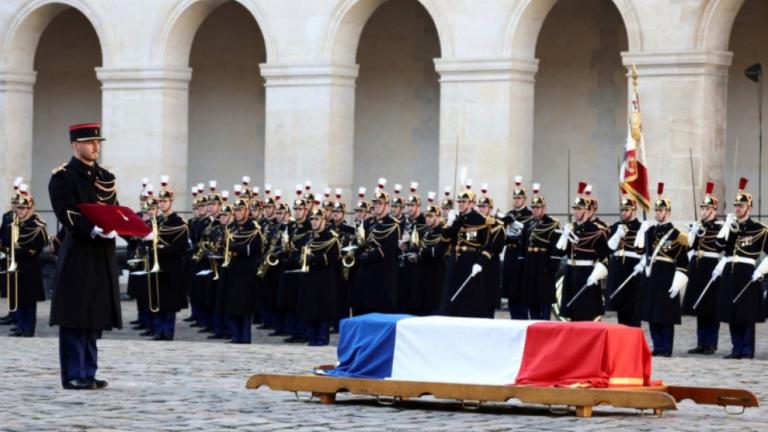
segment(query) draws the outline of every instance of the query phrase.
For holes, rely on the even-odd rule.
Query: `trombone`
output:
[[[9,248],[10,250],[7,259],[6,282],[6,292],[9,312],[16,312],[18,309],[18,272],[17,274],[18,266],[15,257],[15,250],[18,245],[20,234],[19,230],[20,226],[18,217],[14,211],[11,227],[11,243]],[[13,278],[14,297],[12,302],[11,289],[11,276]]]

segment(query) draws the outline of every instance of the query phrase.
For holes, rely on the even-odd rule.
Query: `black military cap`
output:
[[[83,124],[77,124],[69,127],[70,142],[80,142],[94,140],[102,141],[107,140],[101,136],[101,126],[97,123],[85,123]]]

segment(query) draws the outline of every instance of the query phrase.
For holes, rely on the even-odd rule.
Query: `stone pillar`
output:
[[[308,180],[314,181],[316,194],[326,186],[343,188],[346,200],[350,200],[353,177],[353,158],[355,91],[355,81],[358,75],[358,65],[306,64],[261,64],[261,72],[266,81],[265,172],[265,183],[271,183],[275,189],[282,188],[284,196],[291,197],[295,184]]]
[[[102,149],[102,164],[117,175],[119,200],[124,205],[131,207],[137,206],[142,177],[149,177],[158,189],[160,175],[170,175],[171,185],[176,194],[175,210],[188,211],[187,162],[188,115],[188,86],[191,76],[191,68],[169,69],[119,69],[97,68],[97,77],[102,83],[102,132],[107,139]]]
[[[481,182],[489,183],[489,193],[495,200],[497,210],[507,211],[511,202],[511,190],[514,185],[514,175],[522,175],[527,183],[531,182],[533,150],[534,78],[538,68],[538,61],[534,59],[435,59],[436,68],[441,77],[440,130],[440,159],[439,178],[441,189],[454,183],[457,167],[467,166],[468,177],[474,180],[477,191]]]
[[[12,192],[13,179],[18,176],[23,176],[29,183],[32,169],[33,123],[33,90],[36,77],[36,72],[0,71],[0,155],[0,208],[3,212],[7,208]],[[33,179],[37,181],[44,181],[47,185],[47,180]]]
[[[634,63],[637,67],[646,156],[652,201],[655,197],[657,181],[665,182],[665,194],[671,198],[674,220],[692,220],[699,204],[693,202],[693,186],[698,201],[702,199],[704,183],[711,180],[717,185],[716,194],[725,206],[731,200],[723,195],[724,186],[733,191],[733,185],[724,185],[723,176],[725,159],[727,90],[728,71],[733,53],[716,51],[685,51],[681,52],[622,52],[623,62],[630,72]],[[691,179],[691,151],[693,155],[693,185]],[[630,77],[629,91],[633,90]]]

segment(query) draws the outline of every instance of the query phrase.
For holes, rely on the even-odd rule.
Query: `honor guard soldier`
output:
[[[0,233],[5,233],[7,228],[11,223],[13,221],[16,210],[16,205],[20,196],[19,187],[23,182],[23,177],[17,177],[14,181],[13,190],[10,202],[10,209],[2,215],[2,224],[0,227]],[[7,287],[6,280],[7,261],[4,256],[0,256],[0,297],[5,298],[7,293],[3,287]],[[10,325],[15,324],[15,312],[9,311],[7,315],[0,319],[0,325]],[[8,248],[9,239],[0,236],[0,247],[4,248]]]
[[[712,355],[716,352],[718,344],[719,322],[717,316],[719,289],[719,284],[712,280],[712,274],[720,259],[725,248],[725,241],[717,237],[723,223],[717,220],[718,199],[712,195],[714,183],[709,182],[706,186],[706,193],[699,207],[700,221],[693,223],[688,233],[689,259],[688,274],[689,280],[685,294],[683,305],[683,313],[687,315],[695,315],[697,319],[697,346],[691,349],[687,353]]]
[[[211,326],[206,331],[213,333],[206,338],[211,339],[224,339],[228,334],[228,329],[222,315],[221,302],[221,295],[226,282],[227,271],[222,267],[223,261],[227,229],[233,222],[233,210],[229,202],[229,191],[225,190],[221,192],[221,202],[217,216],[218,224],[213,227],[209,236],[210,242],[208,257],[212,272],[208,274],[205,290],[205,304],[207,309],[211,311]]]
[[[732,344],[732,352],[724,357],[728,359],[752,359],[755,353],[755,324],[765,321],[763,305],[764,301],[760,282],[768,271],[768,260],[764,259],[756,267],[756,262],[762,253],[768,253],[767,228],[763,224],[753,221],[751,217],[753,199],[751,194],[745,191],[748,179],[740,178],[739,189],[734,202],[734,213],[729,213],[718,236],[726,242],[725,257],[717,267],[714,274],[721,277],[718,314],[720,321],[729,324]]]
[[[97,368],[97,341],[102,331],[122,327],[117,261],[115,254],[115,232],[106,233],[83,216],[77,205],[83,203],[117,204],[117,195],[114,175],[99,165],[98,160],[102,141],[100,124],[91,123],[71,126],[69,131],[71,145],[74,155],[68,163],[54,170],[48,187],[52,206],[59,222],[66,230],[63,243],[59,252],[51,306],[51,325],[60,325],[59,342],[62,386],[66,389],[92,389],[105,387],[108,382],[95,379]]]
[[[326,219],[326,226],[330,228],[332,221],[332,213],[334,206],[334,202],[331,196],[332,190],[330,187],[326,187],[324,191],[324,198],[321,206],[324,212],[323,212]]]
[[[194,282],[194,264],[192,260],[201,234],[200,221],[205,217],[205,206],[202,202],[201,198],[204,188],[202,184],[191,186],[192,200],[192,216],[187,221],[189,242],[185,260],[186,284],[186,291],[191,311],[189,317],[183,319],[184,322],[196,322],[198,318],[197,304],[193,302],[193,291],[192,287]]]
[[[173,340],[175,332],[176,313],[187,307],[185,268],[185,263],[189,242],[189,229],[187,223],[174,211],[173,206],[175,196],[173,191],[169,188],[169,176],[161,176],[161,189],[157,198],[157,205],[159,212],[152,224],[152,232],[147,240],[151,243],[146,247],[151,252],[152,260],[157,263],[154,282],[158,283],[154,293],[150,292],[150,296],[156,295],[157,302],[154,306],[154,340]]]
[[[354,285],[353,298],[353,311],[355,315],[359,315],[371,312],[391,313],[398,307],[397,296],[397,278],[400,231],[400,225],[390,214],[390,196],[384,189],[387,179],[379,178],[378,187],[374,194],[373,205],[374,222],[370,227],[365,229],[366,237],[360,248],[357,260],[359,264]]]
[[[9,312],[15,312],[15,320],[16,328],[10,336],[23,337],[34,337],[36,321],[37,302],[45,301],[45,297],[40,260],[40,255],[48,242],[48,237],[45,223],[35,216],[33,199],[28,193],[20,193],[16,200],[14,213],[9,224],[5,226],[2,233],[6,263],[5,286],[1,287],[6,293]]]
[[[417,264],[415,275],[415,283],[423,293],[423,309],[428,314],[435,314],[439,313],[441,295],[446,269],[446,262],[445,257],[449,242],[442,236],[443,226],[440,207],[435,204],[436,192],[428,192],[428,203],[424,213],[425,219],[425,224],[416,254],[408,259]]]
[[[355,261],[355,250],[351,247],[356,245],[356,237],[355,227],[345,222],[346,206],[342,198],[342,189],[336,189],[336,198],[333,204],[332,214],[330,228],[338,237],[342,254],[336,266],[337,270],[336,280],[338,289],[337,298],[339,302],[339,315],[337,319],[333,320],[331,327],[337,332],[339,328],[339,320],[350,317],[350,271]]]
[[[478,201],[478,209],[479,213],[488,219],[490,226],[490,237],[488,243],[488,249],[492,255],[487,265],[483,268],[484,281],[484,285],[486,289],[487,311],[486,318],[493,318],[496,310],[501,306],[502,287],[501,284],[501,265],[500,256],[505,246],[505,239],[504,226],[503,222],[495,217],[493,199],[488,194],[488,186],[486,182],[481,185],[481,195]]]
[[[263,280],[258,285],[259,308],[263,323],[258,329],[274,329],[275,316],[277,307],[277,300],[276,295],[280,279],[280,272],[273,268],[279,264],[278,256],[280,251],[281,230],[280,232],[281,222],[277,219],[276,202],[271,194],[266,194],[263,203],[263,216],[259,224],[264,242],[257,272],[257,276]],[[254,199],[251,203],[253,206]]]
[[[234,221],[225,227],[222,270],[223,274],[220,290],[219,307],[227,329],[226,333],[231,337],[231,343],[246,344],[251,343],[251,315],[258,309],[256,268],[262,253],[263,243],[263,236],[260,228],[250,216],[249,201],[242,196],[236,196],[232,205]]]
[[[263,213],[265,210],[266,202],[270,197],[271,191],[271,187],[268,188],[266,184],[264,189],[265,196],[263,202],[260,197],[260,189],[257,185],[252,188],[252,198],[250,201],[250,211],[251,217],[255,222],[261,226],[263,233],[264,231],[264,225],[265,219]]]
[[[607,244],[606,231],[601,228],[589,219],[589,209],[592,203],[585,193],[586,183],[580,182],[577,195],[572,206],[574,217],[574,223],[565,226],[556,245],[559,250],[565,251],[567,258],[562,290],[560,312],[561,316],[569,318],[573,321],[589,321],[598,319],[604,312],[602,292],[599,282],[608,275],[606,264],[610,251]]]
[[[222,203],[222,197],[217,191],[217,184],[216,180],[209,180],[209,192],[205,199],[206,209],[206,216],[201,222],[203,226],[198,245],[193,260],[197,262],[194,282],[192,289],[199,304],[199,318],[197,326],[202,327],[200,333],[211,332],[214,326],[214,313],[209,286],[214,275],[214,270],[218,271],[216,259],[211,257],[216,254],[214,250],[219,224],[219,215]]]
[[[330,337],[330,323],[338,317],[337,280],[337,265],[340,255],[340,248],[337,235],[326,226],[325,211],[321,208],[316,208],[310,216],[311,232],[311,238],[301,251],[303,276],[301,282],[298,298],[298,311],[306,325],[306,336],[309,346],[323,346],[328,345]]]
[[[423,287],[416,283],[416,263],[409,258],[417,256],[426,222],[425,217],[421,212],[421,197],[417,194],[418,182],[410,182],[410,194],[405,203],[406,211],[404,222],[401,226],[401,236],[399,244],[400,250],[400,278],[398,286],[398,300],[400,304],[399,311],[416,315],[426,315],[429,311],[426,304]]]
[[[503,296],[507,298],[511,319],[529,319],[529,313],[522,300],[523,287],[523,260],[526,254],[526,246],[524,242],[526,237],[525,228],[532,220],[532,211],[526,205],[526,192],[522,185],[522,176],[515,176],[515,187],[512,193],[513,207],[502,219],[505,225],[505,237],[506,245],[504,253],[502,281],[502,288]]]
[[[285,318],[285,312],[279,307],[279,299],[283,276],[287,262],[287,252],[290,245],[290,238],[289,231],[293,223],[291,216],[290,207],[287,203],[281,201],[282,197],[282,190],[275,190],[274,196],[275,216],[275,222],[277,226],[270,241],[272,246],[265,256],[268,268],[263,268],[260,274],[265,274],[263,285],[267,293],[262,299],[262,302],[269,302],[272,308],[272,332],[267,336],[282,336],[286,335]]]
[[[546,200],[540,192],[540,187],[539,183],[533,183],[532,188],[531,206],[532,218],[527,222],[528,226],[525,232],[526,238],[522,240],[526,248],[523,264],[523,279],[521,299],[532,320],[550,320],[552,304],[556,302],[556,274],[560,263],[562,252],[555,247],[558,237],[557,231],[561,228],[559,221],[546,214]]]
[[[487,317],[487,291],[484,286],[484,276],[480,274],[493,256],[489,245],[491,223],[488,219],[480,214],[475,208],[477,198],[475,192],[471,190],[471,181],[467,186],[458,196],[456,200],[459,208],[459,215],[451,214],[443,231],[443,236],[448,239],[452,247],[450,259],[443,291],[443,303],[442,311],[445,315],[469,317]]]
[[[608,273],[606,285],[606,308],[617,312],[618,322],[627,326],[640,327],[640,321],[637,315],[637,306],[636,302],[639,279],[633,270],[640,261],[641,255],[634,246],[641,224],[636,217],[637,205],[636,200],[627,195],[622,195],[620,203],[620,220],[609,227],[607,244],[611,251],[608,267]]]
[[[301,184],[296,184],[296,198],[293,202],[293,208],[295,221],[289,225],[288,230],[289,241],[281,256],[285,264],[285,268],[278,293],[278,305],[285,317],[285,332],[290,336],[284,340],[289,343],[306,342],[306,330],[304,321],[297,312],[298,298],[298,292],[301,280],[301,273],[302,268],[301,255],[303,249],[311,239],[311,227],[308,220],[308,212],[311,205],[302,195]]]
[[[663,196],[664,184],[659,182],[657,190],[658,196],[654,206],[656,224],[649,227],[645,235],[643,256],[637,267],[645,270],[645,280],[641,283],[638,304],[640,308],[640,318],[648,323],[653,343],[653,355],[667,357],[672,356],[674,337],[674,326],[681,324],[681,304],[680,291],[685,289],[688,279],[686,274],[688,263],[687,250],[688,242],[686,234],[679,231],[671,222],[671,201]]]

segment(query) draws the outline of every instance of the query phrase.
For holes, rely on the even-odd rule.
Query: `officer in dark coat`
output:
[[[154,250],[157,250],[157,259],[159,268],[157,294],[158,301],[154,315],[154,340],[173,340],[175,329],[176,313],[187,307],[185,268],[185,263],[189,240],[189,231],[187,223],[173,210],[174,193],[168,186],[168,178],[164,176],[162,187],[157,199],[157,203],[160,214],[156,216],[154,235],[149,241],[147,248],[151,253],[152,260],[154,263]]]
[[[732,352],[724,357],[728,359],[752,359],[755,353],[755,324],[766,321],[760,281],[768,271],[768,260],[764,259],[756,268],[756,262],[762,253],[768,253],[768,227],[751,219],[752,205],[752,195],[745,191],[747,179],[741,178],[739,186],[739,191],[734,202],[734,213],[727,216],[719,237],[726,240],[725,257],[722,270],[716,268],[716,274],[722,274],[718,307],[719,320],[729,324],[732,344]]]
[[[663,183],[658,183],[658,197],[654,205],[656,225],[650,227],[645,234],[643,257],[638,265],[645,270],[645,278],[640,287],[638,303],[640,310],[640,318],[648,323],[653,344],[653,355],[667,357],[672,356],[674,337],[674,325],[681,324],[681,290],[685,289],[688,281],[687,272],[688,263],[687,250],[687,236],[674,227],[670,221],[671,215],[671,201],[663,196]]]
[[[528,319],[530,314],[522,300],[523,286],[523,260],[526,254],[526,246],[523,241],[528,237],[525,232],[526,226],[532,221],[532,211],[526,205],[526,192],[522,185],[522,176],[515,176],[515,187],[512,192],[513,202],[513,208],[506,214],[502,220],[505,226],[505,237],[506,245],[504,253],[502,280],[502,288],[503,296],[508,298],[511,319]]]
[[[249,201],[242,197],[237,197],[233,203],[234,222],[228,225],[225,232],[224,262],[221,267],[225,275],[220,286],[220,302],[221,314],[225,320],[232,343],[247,344],[251,343],[251,316],[257,308],[257,264],[261,257],[263,245],[263,237],[260,227],[250,218]]]
[[[408,261],[401,248],[397,261],[398,266],[397,271],[397,295],[398,303],[397,308],[392,312],[405,313],[409,309],[410,295],[410,290],[412,286],[412,268],[408,268]],[[407,242],[404,242],[402,237],[406,234],[407,217],[404,213],[405,207],[405,203],[401,193],[402,185],[394,184],[393,193],[390,203],[390,215],[394,221],[398,223],[401,237],[398,244],[401,246],[407,246]]]
[[[21,194],[17,200],[15,214],[3,233],[4,242],[15,249],[12,256],[10,250],[6,251],[10,266],[7,276],[9,282],[1,288],[7,290],[9,309],[16,311],[16,329],[10,336],[33,337],[35,333],[37,302],[46,300],[43,284],[41,267],[39,257],[48,240],[45,222],[35,217],[34,208],[34,201],[29,194]]]
[[[205,198],[206,211],[205,216],[201,222],[202,228],[197,247],[192,259],[195,278],[190,289],[195,294],[191,296],[199,304],[199,318],[196,325],[202,326],[201,333],[214,331],[216,317],[213,304],[210,285],[215,284],[212,280],[217,275],[219,263],[215,257],[217,253],[217,243],[220,233],[220,224],[219,217],[222,201],[221,195],[216,190],[217,182],[212,180],[209,184],[209,192]]]
[[[540,193],[540,185],[535,182],[532,186],[532,194],[531,203],[532,217],[525,232],[524,242],[526,249],[523,271],[524,282],[521,300],[530,315],[530,319],[539,320],[550,320],[552,304],[556,302],[555,283],[555,278],[562,254],[555,246],[558,236],[556,232],[560,227],[559,221],[546,214],[546,200]]]
[[[449,219],[443,230],[443,236],[450,241],[452,248],[443,290],[441,310],[443,314],[451,316],[476,317],[486,317],[488,308],[487,291],[484,285],[484,277],[481,273],[492,257],[489,243],[491,222],[474,209],[477,199],[476,194],[468,187],[460,193],[457,199],[459,210],[458,216],[449,215]],[[457,292],[467,280],[461,292]]]
[[[379,179],[378,187],[374,194],[373,205],[373,217],[362,222],[366,237],[360,248],[357,260],[359,264],[354,285],[353,300],[353,313],[357,315],[373,312],[390,313],[395,311],[398,306],[397,274],[399,253],[398,242],[401,236],[400,225],[390,214],[390,198],[388,193],[384,191],[386,179]]]
[[[636,200],[626,195],[621,197],[620,208],[620,220],[610,226],[608,233],[608,245],[611,250],[611,255],[609,260],[606,287],[606,309],[617,311],[618,323],[634,327],[640,327],[640,320],[636,313],[637,309],[636,301],[638,293],[638,284],[640,279],[637,275],[633,275],[635,266],[639,263],[641,257],[634,245],[638,231],[641,225],[636,216],[637,205]],[[617,291],[621,286],[621,290]]]
[[[99,166],[97,162],[102,141],[99,124],[81,124],[70,127],[70,140],[74,155],[69,162],[55,170],[49,183],[50,201],[59,222],[67,230],[58,257],[51,309],[51,325],[60,325],[59,340],[62,383],[65,389],[85,389],[102,388],[107,385],[106,381],[94,379],[97,369],[97,340],[103,330],[122,327],[118,278],[119,271],[115,254],[115,233],[106,233],[82,215],[77,205],[81,203],[101,203],[111,205],[117,204],[117,198],[115,178],[113,174]]]
[[[589,219],[590,198],[585,195],[586,183],[580,182],[577,195],[572,206],[574,217],[574,223],[565,225],[556,245],[560,251],[565,251],[567,258],[562,290],[560,310],[560,315],[569,318],[573,321],[592,321],[604,313],[602,290],[599,282],[606,277],[608,273],[606,265],[610,250],[607,244],[606,231],[601,228]]]
[[[399,243],[400,251],[400,279],[398,283],[398,298],[400,305],[399,311],[415,315],[426,315],[431,311],[427,306],[425,298],[424,286],[418,284],[416,275],[417,265],[413,259],[418,252],[426,222],[425,217],[421,212],[421,198],[417,193],[418,183],[412,182],[410,186],[410,194],[405,203],[406,210],[405,221],[401,226],[401,238]]]
[[[284,332],[290,336],[283,341],[291,343],[306,343],[306,334],[305,323],[297,313],[298,294],[301,278],[299,272],[301,268],[301,250],[311,239],[311,228],[307,216],[309,210],[313,203],[308,203],[302,196],[301,185],[297,185],[296,196],[293,202],[293,208],[295,219],[288,227],[288,240],[286,248],[281,252],[281,259],[285,267],[280,283],[278,294],[278,307],[285,317]]]
[[[317,208],[310,213],[311,233],[311,238],[302,251],[304,268],[306,272],[301,275],[301,281],[298,296],[298,311],[306,325],[306,335],[309,346],[324,346],[329,344],[330,322],[338,317],[337,280],[337,265],[340,255],[340,247],[337,235],[331,230],[326,227],[325,211],[321,208]]]
[[[487,311],[486,318],[493,318],[495,314],[495,310],[501,306],[502,289],[501,280],[501,265],[500,256],[505,246],[505,235],[503,222],[495,217],[494,212],[494,204],[493,200],[487,193],[487,184],[483,184],[481,188],[481,196],[478,201],[478,209],[479,213],[488,219],[489,223],[490,236],[488,249],[492,255],[488,263],[483,269],[484,283],[486,290]]]
[[[723,225],[716,217],[718,201],[712,194],[714,183],[707,183],[706,194],[700,205],[700,222],[695,222],[688,231],[689,259],[688,274],[689,280],[683,303],[683,313],[687,315],[695,315],[697,319],[697,346],[691,349],[687,353],[711,355],[715,353],[718,345],[719,323],[717,316],[717,302],[719,295],[719,280],[711,283],[713,271],[721,258],[725,245],[725,241],[716,237]]]
[[[422,233],[417,255],[409,259],[417,263],[415,275],[415,282],[420,287],[423,294],[423,307],[427,314],[439,314],[442,290],[446,269],[446,261],[445,256],[448,249],[448,241],[442,236],[443,226],[441,215],[441,209],[434,203],[435,193],[430,191],[425,214],[425,226]]]

